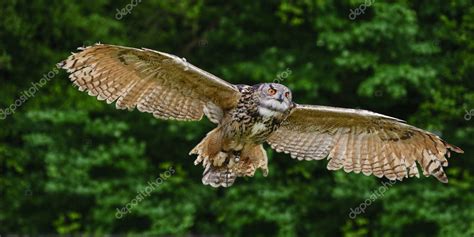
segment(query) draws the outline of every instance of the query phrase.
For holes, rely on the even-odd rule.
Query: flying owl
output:
[[[265,177],[268,173],[268,161],[266,152],[262,145],[266,142],[276,151],[287,153],[293,158],[300,160],[315,160],[328,159],[327,169],[359,173],[396,180],[414,176],[419,177],[418,162],[425,177],[433,174],[440,182],[447,183],[448,179],[442,168],[449,165],[445,156],[450,157],[450,151],[464,153],[461,149],[444,141],[436,135],[409,125],[399,119],[364,110],[339,108],[313,105],[303,105],[293,102],[292,93],[285,85],[274,83],[263,83],[251,86],[245,85],[234,85],[194,66],[185,60],[173,55],[144,48],[140,49],[119,46],[99,44],[84,48],[79,48],[80,52],[74,53],[57,66],[69,72],[71,81],[81,90],[110,104],[115,102],[116,108],[132,110],[136,107],[139,111],[150,113],[157,118],[187,121],[198,121],[204,116],[217,125],[190,153],[198,155],[194,165],[202,163],[204,168],[202,183],[214,187],[230,187],[237,177],[253,176],[257,169],[261,169]]]

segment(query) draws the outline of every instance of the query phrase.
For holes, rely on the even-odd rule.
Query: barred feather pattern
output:
[[[200,120],[205,111],[216,111],[216,107],[225,110],[232,108],[237,104],[240,94],[235,86],[219,78],[196,67],[177,56],[148,49],[138,49],[119,46],[99,44],[85,48],[79,48],[80,52],[74,53],[57,66],[61,68],[66,69],[73,84],[78,87],[80,91],[86,91],[89,95],[94,96],[99,100],[103,100],[110,104],[116,102],[117,109],[125,109],[132,110],[136,108],[142,112],[148,112],[161,119],[192,120]],[[218,123],[219,117],[213,116],[212,121]]]
[[[445,156],[450,156],[450,151],[464,153],[461,149],[444,141],[436,135],[418,128],[409,125],[398,119],[363,110],[346,109],[322,106],[302,105],[297,105],[285,122],[266,141],[278,152],[290,153],[291,157],[300,160],[320,160],[325,158],[329,160],[327,167],[330,171],[342,169],[346,172],[362,173],[366,175],[374,175],[378,177],[385,177],[391,180],[401,180],[406,177],[419,176],[418,164],[425,176],[433,176],[442,182],[447,183],[448,179],[442,168],[447,166],[448,162]]]

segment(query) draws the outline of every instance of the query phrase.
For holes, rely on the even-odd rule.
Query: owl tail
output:
[[[219,167],[214,166],[211,164],[209,162],[204,171],[202,181],[203,184],[212,186],[213,187],[231,187],[237,177],[235,173],[230,169],[226,167],[223,166]]]
[[[205,169],[203,174],[202,183],[214,187],[227,187],[231,186],[234,182],[237,176],[228,167],[226,163],[229,161],[227,153],[222,152],[222,135],[220,128],[216,128],[207,134],[205,138],[194,148],[192,150],[189,154],[197,154],[198,156],[194,163],[196,166],[202,162]]]

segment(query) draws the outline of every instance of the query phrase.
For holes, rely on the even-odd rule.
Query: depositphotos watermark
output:
[[[282,82],[289,77],[292,73],[292,72],[288,67],[286,70],[281,72],[277,74],[275,80],[274,78],[273,83],[280,83]]]
[[[350,208],[349,218],[354,219],[360,214],[365,212],[366,208],[370,206],[373,202],[379,198],[384,196],[384,194],[388,189],[390,187],[397,182],[395,181],[397,180],[391,180],[387,182],[382,182],[382,186],[380,186],[377,190],[373,191],[369,198],[368,198],[357,207],[354,209]]]
[[[349,16],[348,16],[350,20],[354,20],[356,19],[358,15],[364,14],[367,7],[371,6],[375,1],[376,0],[365,0],[359,7],[354,9],[350,9],[350,11]]]
[[[31,83],[31,87],[21,92],[21,96],[17,99],[11,105],[4,109],[0,109],[0,120],[4,120],[5,119],[9,116],[14,114],[18,108],[22,106],[26,101],[35,96],[37,92],[59,73],[59,69],[55,68],[53,69],[47,73],[43,74],[43,77],[37,82],[33,82]]]
[[[116,9],[117,13],[115,14],[115,18],[118,20],[120,20],[125,16],[131,13],[134,7],[136,7],[140,2],[141,4],[141,0],[130,0],[132,1],[123,8],[119,10],[120,9]]]
[[[465,110],[466,112],[464,116],[464,119],[467,121],[471,120],[472,117],[474,117],[474,109],[471,109],[469,112],[466,108]]]
[[[134,199],[133,199],[120,209],[118,208],[116,209],[117,211],[115,215],[116,219],[120,219],[128,213],[131,213],[131,210],[137,205],[141,202],[147,197],[166,180],[170,177],[175,173],[175,169],[171,166],[168,170],[163,173],[161,173],[159,177],[154,180],[148,182],[146,187],[138,191],[137,194]]]

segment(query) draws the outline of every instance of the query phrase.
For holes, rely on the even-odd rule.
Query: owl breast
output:
[[[259,144],[263,143],[271,134],[274,131],[278,128],[283,120],[287,116],[283,113],[267,109],[259,106],[258,101],[253,95],[253,91],[251,87],[245,87],[241,89],[242,96],[237,106],[229,112],[224,120],[225,121],[222,125],[224,129],[224,136],[238,144],[249,144],[247,143]]]
[[[241,114],[232,116],[232,122],[224,126],[225,135],[232,140],[236,141],[239,143],[249,143],[260,144],[264,142],[270,135],[274,131],[279,127],[279,123],[276,119],[267,117],[258,116],[252,117],[254,115],[248,114],[243,115]]]

